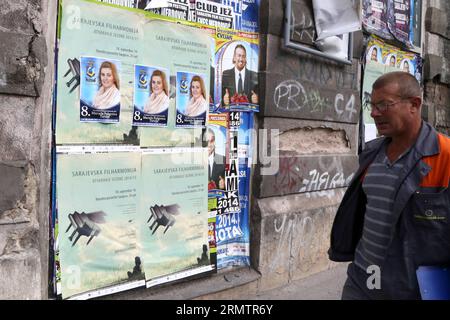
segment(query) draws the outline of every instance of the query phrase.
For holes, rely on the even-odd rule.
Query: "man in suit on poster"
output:
[[[206,140],[208,144],[208,189],[225,189],[225,179],[224,181],[225,173],[225,156],[215,152],[215,135],[214,131],[209,127],[206,132]]]
[[[246,68],[247,62],[247,53],[245,47],[239,43],[234,49],[233,60],[234,68],[229,69],[224,71],[222,75],[222,104],[227,107],[230,103],[249,102],[253,104],[258,104],[257,85],[258,87],[258,77],[257,73]]]

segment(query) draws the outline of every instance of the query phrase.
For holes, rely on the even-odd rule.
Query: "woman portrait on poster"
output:
[[[190,99],[187,106],[185,111],[185,115],[192,117],[198,116],[206,112],[208,105],[205,95],[205,87],[203,79],[197,75],[192,78],[190,86]]]
[[[96,94],[93,101],[92,107],[98,109],[108,109],[116,106],[120,104],[120,83],[117,71],[115,64],[109,61],[105,61],[100,65],[99,78],[99,89]]]
[[[411,69],[410,64],[406,58],[404,61],[403,59],[402,66],[402,71],[406,72],[411,73]],[[412,74],[414,74],[413,72]]]
[[[377,46],[373,45],[375,46],[372,46],[371,51],[369,57],[370,55],[370,61],[373,61],[378,62],[378,51],[379,51]]]
[[[391,54],[389,55],[388,55],[386,59],[386,63],[385,64],[391,67],[396,67],[396,56],[395,54]]]
[[[152,74],[150,81],[150,94],[147,100],[143,112],[151,114],[157,114],[162,112],[166,110],[169,106],[169,98],[168,94],[169,92],[165,73],[160,70],[155,70]]]

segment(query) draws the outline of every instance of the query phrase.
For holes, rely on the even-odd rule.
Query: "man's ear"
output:
[[[411,97],[410,100],[412,105],[415,109],[419,110],[422,104],[422,98],[418,96],[414,97]]]

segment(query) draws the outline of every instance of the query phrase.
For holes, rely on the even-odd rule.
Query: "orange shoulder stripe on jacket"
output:
[[[420,185],[422,187],[448,187],[450,179],[450,138],[442,134],[438,134],[438,140],[440,149],[440,153],[436,155],[428,157],[424,157],[422,160],[431,167],[431,171],[424,177]]]

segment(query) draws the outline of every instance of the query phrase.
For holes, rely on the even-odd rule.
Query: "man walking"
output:
[[[360,165],[342,201],[333,224],[329,254],[330,259],[334,261],[351,261],[347,273],[348,277],[343,290],[342,299],[421,299],[416,273],[418,266],[450,266],[450,191],[449,187],[450,173],[450,139],[446,136],[436,132],[432,126],[421,120],[421,109],[422,103],[420,85],[411,74],[399,71],[385,74],[374,82],[371,100],[371,113],[379,133],[382,137],[369,142],[360,156]]]

